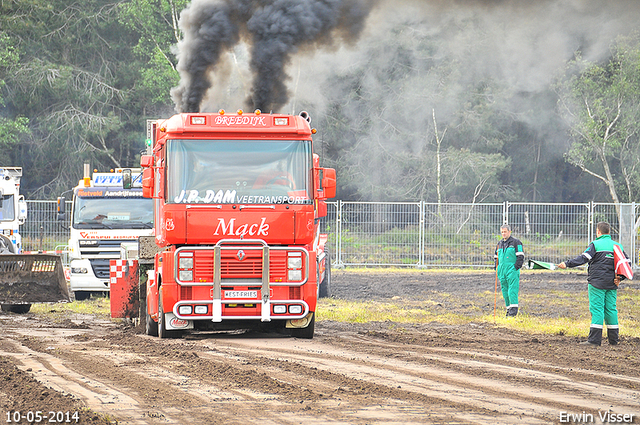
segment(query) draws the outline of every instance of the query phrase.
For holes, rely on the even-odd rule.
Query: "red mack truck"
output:
[[[143,196],[153,198],[155,235],[152,248],[143,246],[148,239],[140,239],[140,308],[145,317],[147,334],[162,337],[178,337],[186,330],[223,330],[252,328],[288,332],[294,337],[313,338],[317,298],[330,295],[330,259],[325,250],[327,235],[320,233],[320,219],[327,214],[326,199],[334,197],[336,190],[335,169],[319,167],[319,156],[313,152],[312,130],[307,112],[298,115],[264,114],[258,110],[253,113],[184,113],[152,123],[152,154],[141,156]],[[142,261],[148,252],[149,265],[146,271]]]

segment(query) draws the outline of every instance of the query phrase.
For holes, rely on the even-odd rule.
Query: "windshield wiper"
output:
[[[149,223],[131,223],[129,227],[132,228],[138,229],[143,228],[153,228],[153,224]]]
[[[81,223],[77,223],[74,225],[78,228],[101,228],[112,229],[114,228],[110,226],[103,223],[95,222],[79,222]]]

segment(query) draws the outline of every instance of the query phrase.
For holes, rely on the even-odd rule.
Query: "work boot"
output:
[[[608,328],[607,331],[607,335],[609,343],[609,345],[617,345],[619,342],[619,329],[617,328]]]
[[[597,328],[591,327],[590,330],[587,341],[579,343],[581,344],[579,345],[586,346],[597,347],[601,345],[602,335],[602,328]]]
[[[518,307],[508,307],[506,316],[509,317],[513,317],[517,316],[518,311]]]

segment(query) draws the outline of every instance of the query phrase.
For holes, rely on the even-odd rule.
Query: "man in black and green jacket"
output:
[[[511,236],[511,229],[509,225],[503,224],[500,229],[501,233],[503,239],[498,242],[494,258],[496,262],[497,276],[501,285],[501,289],[507,311],[506,316],[513,317],[517,315],[519,306],[518,302],[520,273],[520,269],[524,262],[524,254],[522,242]]]
[[[610,345],[616,345],[619,341],[619,333],[617,303],[617,290],[619,282],[624,276],[615,275],[614,253],[613,248],[615,244],[623,248],[619,243],[612,240],[610,234],[610,225],[604,221],[597,224],[596,233],[597,238],[592,242],[582,254],[570,260],[560,263],[558,267],[564,269],[568,267],[575,267],[588,263],[588,284],[589,306],[591,317],[590,330],[587,341],[580,344],[594,347],[601,346],[603,323],[606,323],[608,340]],[[624,256],[628,258],[627,254],[623,250]]]

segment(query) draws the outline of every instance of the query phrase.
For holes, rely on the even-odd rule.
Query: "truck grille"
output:
[[[243,250],[245,257],[241,259],[238,256],[238,250],[221,250],[221,279],[262,279],[262,250]],[[214,250],[199,250],[195,252],[194,262],[195,266],[194,275],[195,281],[213,281],[214,269]],[[287,271],[286,262],[286,252],[282,251],[270,251],[270,281],[285,280]]]
[[[117,259],[121,258],[121,243],[137,243],[137,239],[116,239],[114,240],[97,240],[97,245],[85,246],[81,243],[85,241],[80,241],[79,249],[82,256],[86,258],[94,258]],[[93,239],[92,242],[96,242]]]
[[[95,276],[100,279],[110,279],[110,260],[106,259],[89,259],[93,271]]]

